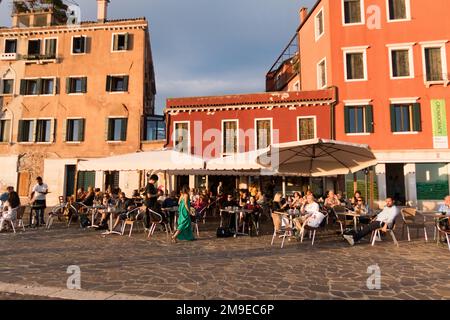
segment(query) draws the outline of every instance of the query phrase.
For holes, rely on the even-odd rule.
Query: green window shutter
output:
[[[374,133],[374,129],[373,114],[373,106],[371,105],[367,105],[366,107],[365,105],[365,110],[366,128],[366,132],[369,133]]]
[[[23,120],[19,120],[18,125],[18,139],[17,137],[18,142],[23,142]]]
[[[349,107],[344,107],[344,115],[345,129],[345,133],[350,133],[350,124]]]
[[[60,78],[55,78],[55,94],[59,94],[60,92]]]
[[[79,132],[79,137],[78,137],[80,142],[84,141],[84,137],[85,127],[86,120],[82,118]]]
[[[67,140],[67,133],[68,121],[70,120],[66,119],[67,120],[63,121],[62,136],[63,143],[64,142],[68,141]]]
[[[37,79],[37,90],[36,90],[38,95],[43,93],[42,79]]]
[[[86,49],[87,37],[82,37],[84,39],[81,42],[81,51],[82,53],[86,53]]]
[[[395,105],[390,105],[390,111],[391,127],[391,131],[393,132],[397,132],[396,127],[395,109]]]
[[[71,78],[69,77],[67,78],[66,79],[66,94],[69,94],[71,90],[70,86],[71,84]]]
[[[32,129],[31,129],[33,133],[32,136],[32,141],[33,143],[36,142],[37,132],[37,120],[33,120],[32,122],[31,120],[31,125],[30,125]]]
[[[123,36],[125,37],[124,43],[125,41],[125,50],[129,50],[129,41],[130,35],[131,34],[127,33]]]
[[[50,127],[51,125],[50,132],[50,142],[54,143],[55,142],[56,142],[57,121],[56,119],[52,119],[50,122]]]
[[[111,76],[107,76],[106,83],[106,92],[111,92],[111,88],[112,80]]]
[[[110,133],[111,131],[112,133],[112,127],[111,129],[109,118],[106,118],[105,121],[105,141],[109,141]]]
[[[22,79],[21,81],[20,79],[20,95],[26,95],[26,87],[27,83],[26,80]]]
[[[413,131],[420,132],[422,131],[421,111],[420,103],[416,103],[412,105],[413,111],[412,109],[413,121]]]
[[[113,51],[117,51],[118,49],[118,40],[119,36],[118,34],[114,34],[113,37]]]
[[[87,91],[87,77],[85,77],[81,78],[82,93],[86,93]]]
[[[124,91],[126,92],[128,91],[129,83],[129,76],[124,76]]]
[[[127,120],[129,119],[122,119],[121,134],[121,141],[126,141],[127,139]]]

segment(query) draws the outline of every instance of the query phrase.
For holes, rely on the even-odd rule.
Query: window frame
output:
[[[177,124],[187,124],[188,138],[187,154],[191,154],[191,130],[190,121],[174,121],[173,124],[172,141],[174,150],[176,150],[176,138],[177,128]]]
[[[86,78],[86,92],[80,91],[82,92],[75,92],[71,93],[70,91],[70,87],[71,83],[69,83],[69,88],[66,88],[66,94],[72,96],[79,96],[86,95],[88,90],[87,89],[87,81],[88,77],[85,75],[76,75],[74,76],[70,76],[66,77],[66,87],[67,85],[67,78],[70,79],[69,82],[73,79],[81,79]],[[81,89],[83,89],[82,87]]]
[[[108,74],[106,78],[106,83],[108,83],[108,77],[110,77],[112,82],[112,78],[116,78],[123,77],[123,78],[128,77],[127,87],[126,90],[122,91],[105,91],[109,94],[124,94],[129,93],[130,78],[129,74]],[[112,88],[112,84],[111,82],[111,86]]]
[[[405,43],[401,44],[390,44],[386,45],[388,49],[390,73],[390,78],[391,80],[414,79],[415,77],[414,52],[414,45],[417,43]],[[392,52],[394,51],[398,51],[401,50],[408,50],[409,67],[410,75],[408,76],[399,76],[395,77],[394,74],[393,62],[392,57]]]
[[[15,79],[13,78],[1,78],[0,81],[0,96],[13,96],[15,93]],[[13,92],[7,93],[4,92],[5,84],[4,86],[5,81],[12,81],[12,87],[11,85],[12,91]]]
[[[448,86],[449,82],[449,78],[447,60],[446,49],[446,45],[450,40],[439,40],[441,41],[436,41],[420,42],[422,50],[422,60],[423,72],[424,82],[426,86],[437,84],[444,84],[444,86]],[[443,80],[435,81],[427,81],[427,70],[425,54],[425,50],[430,48],[440,48],[441,54],[441,65],[443,73]]]
[[[86,55],[87,53],[87,48],[88,36],[83,34],[84,35],[75,35],[71,37],[71,55],[76,56],[82,55]],[[80,53],[74,53],[74,39],[76,38],[80,38],[83,37],[84,39],[84,52]]]
[[[6,54],[15,54],[19,53],[16,51],[18,51],[19,38],[5,38],[3,44],[3,53]],[[16,49],[15,51],[17,52],[12,53],[7,53],[6,50],[6,42],[8,41],[12,41],[10,40],[15,40],[16,42]]]
[[[44,46],[44,55],[46,55],[47,47],[47,40],[56,40],[55,51],[55,60],[58,56],[58,46],[59,38],[57,37],[45,37],[47,38],[43,38]]]
[[[327,58],[325,57],[317,63],[316,68],[317,83],[317,87],[319,90],[322,89],[326,88],[328,85],[327,66]],[[322,79],[322,77],[320,71],[320,66],[323,62],[324,64],[324,70],[325,78],[325,82],[321,87],[320,83]]]
[[[38,118],[34,119],[35,121],[35,126],[34,130],[35,130],[33,143],[43,145],[50,144],[54,143],[54,139],[53,137],[55,130],[54,126],[56,125],[55,119],[54,118],[50,118],[44,117],[42,118]],[[37,141],[38,139],[37,135],[38,133],[38,122],[41,121],[49,121],[50,123],[49,141]]]
[[[373,99],[359,99],[357,100],[344,100],[344,108],[353,107],[360,107],[364,108],[363,119],[364,117],[363,124],[364,128],[364,132],[358,133],[345,133],[347,137],[348,136],[369,136],[374,133],[370,132],[366,132],[368,131],[367,124],[366,112],[365,108],[370,105],[371,107],[372,105],[372,112],[373,110]],[[344,119],[344,125],[346,120],[347,119]],[[372,117],[373,119],[373,114]]]
[[[5,132],[4,134],[6,138],[6,141],[1,141],[1,138],[0,140],[0,144],[10,144],[12,141],[12,129],[13,121],[12,117],[6,115],[6,111],[4,114],[5,117],[1,118],[0,117],[0,122],[4,122],[9,121],[9,132]]]
[[[43,85],[43,81],[41,84],[41,92],[37,94],[39,95],[37,96],[55,96],[56,94],[56,77],[42,77],[38,79],[45,80],[53,80],[52,91],[52,93],[51,94],[47,94],[41,93],[44,91],[42,91],[44,86]]]
[[[84,142],[85,142],[86,132],[85,134],[86,124],[86,118],[80,117],[67,117],[65,122],[66,129],[65,131],[64,142],[68,144],[80,144]],[[78,141],[68,140],[69,132],[68,130],[69,126],[69,121],[75,121],[78,120],[82,120],[84,128],[83,129],[83,135],[82,140]]]
[[[303,119],[313,119],[314,121],[314,136],[312,139],[308,139],[310,140],[317,139],[317,116],[315,115],[310,115],[308,116],[298,116],[296,119],[297,134],[297,138],[296,138],[298,142],[304,141],[308,141],[306,140],[301,140],[300,137],[300,120]]]
[[[17,140],[18,144],[23,145],[30,145],[35,143],[36,128],[37,124],[37,119],[33,118],[23,118],[18,120],[18,133]],[[28,121],[32,123],[33,123],[33,127],[31,131],[31,134],[32,137],[30,141],[20,141],[22,135],[20,129],[20,121]],[[29,133],[30,135],[30,132],[28,132]]]
[[[391,0],[386,0],[386,4],[387,22],[390,23],[412,21],[411,14],[411,7],[410,0],[405,0],[406,16],[406,18],[402,19],[391,19],[390,16],[390,12],[389,1]]]
[[[409,131],[397,131],[391,133],[394,135],[416,135],[420,133],[419,131],[414,131],[414,120],[412,117],[414,116],[413,111],[411,107],[411,105],[419,103],[419,97],[407,97],[403,98],[390,98],[389,101],[390,103],[389,108],[393,105],[410,105],[409,111],[410,119],[411,130]],[[423,120],[422,116],[421,118],[421,122]]]
[[[36,54],[39,56],[43,55],[42,54],[43,45],[42,44],[43,42],[41,38],[33,38],[31,39],[26,39],[28,40],[27,43],[27,56],[37,55],[35,54],[30,54],[29,51],[30,42],[34,41],[38,41],[40,42],[39,53]]]
[[[111,53],[121,53],[129,51],[129,47],[130,33],[126,32],[123,32],[119,33],[114,33],[112,34],[111,49]],[[128,35],[128,37],[127,48],[122,50],[114,50],[114,40],[115,36],[119,36],[122,35]]]
[[[320,40],[325,33],[325,21],[324,8],[322,7],[315,16],[314,19],[315,36],[315,40],[316,42]],[[319,34],[318,18],[321,13],[322,17],[322,33]]]
[[[350,26],[358,26],[365,25],[366,21],[365,12],[365,5],[364,0],[359,0],[360,2],[361,18],[361,22],[353,23],[346,23],[345,20],[345,4],[346,0],[341,0],[342,25],[345,27]]]
[[[128,139],[128,121],[129,117],[125,116],[108,116],[107,119],[108,119],[107,138],[106,142],[109,144],[120,143],[126,143]],[[125,140],[110,140],[109,134],[110,122],[111,119],[118,120],[118,119],[127,120],[127,130],[125,133]]]
[[[342,48],[343,52],[344,74],[344,81],[347,82],[359,82],[368,81],[368,68],[367,49],[371,48],[369,47],[371,46],[358,46],[356,47],[348,47]],[[348,79],[347,76],[348,76],[347,71],[347,54],[351,54],[353,53],[362,53],[363,55],[363,69],[364,77],[361,79]]]
[[[261,150],[266,148],[264,148],[258,149],[258,125],[257,127],[258,121],[269,121],[270,123],[270,138],[271,140],[269,146],[274,143],[273,142],[274,137],[273,134],[274,134],[273,129],[273,118],[255,118],[254,121],[255,134],[254,137],[255,141],[254,148],[255,151]]]
[[[222,119],[221,122],[221,148],[220,153],[221,157],[234,155],[240,152],[240,143],[239,124],[239,119]],[[236,152],[232,153],[228,153],[224,152],[226,145],[225,146],[224,128],[224,124],[227,122],[235,122],[236,124],[236,138],[237,136],[236,143]]]
[[[165,140],[167,136],[167,131],[166,133],[167,128],[166,123],[163,116],[162,118],[161,118],[153,116],[143,116],[143,124],[142,141],[144,142],[148,142]],[[150,122],[155,122],[156,124],[156,139],[152,140],[147,139],[148,133],[148,128],[147,124]],[[158,137],[159,126],[160,122],[164,124],[164,138],[162,139],[157,139]]]

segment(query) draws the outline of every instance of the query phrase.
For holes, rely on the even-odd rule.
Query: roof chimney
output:
[[[306,7],[302,7],[299,12],[300,20],[300,24],[301,24],[305,21],[307,16],[308,16],[308,9]]]
[[[97,0],[98,7],[97,16],[97,21],[100,22],[106,22],[107,18],[107,13],[108,3],[111,1],[109,0]]]

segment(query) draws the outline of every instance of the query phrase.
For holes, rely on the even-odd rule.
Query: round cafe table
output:
[[[440,222],[441,220],[450,219],[450,216],[446,215],[441,212],[435,211],[419,211],[419,210],[416,212],[425,217],[434,218],[434,221],[435,223],[436,224]],[[438,233],[436,237],[437,241],[437,244],[439,244],[439,241],[440,237]],[[437,232],[437,226],[435,225],[435,235]]]

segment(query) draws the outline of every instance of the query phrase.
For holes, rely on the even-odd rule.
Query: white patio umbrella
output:
[[[252,151],[244,153],[239,153],[232,155],[224,157],[211,159],[206,162],[206,169],[210,175],[259,175],[260,171],[266,169],[266,167],[257,162],[258,157],[270,150],[267,148],[262,150]]]
[[[285,143],[271,146],[269,151],[259,156],[257,162],[273,169],[274,173],[283,175],[288,174],[312,177],[318,177],[339,175],[343,175],[359,171],[377,164],[376,158],[370,149],[368,145],[356,144],[331,140],[318,139],[304,141]]]

